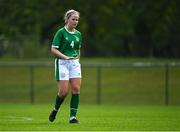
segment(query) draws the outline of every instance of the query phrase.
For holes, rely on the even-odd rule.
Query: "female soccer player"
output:
[[[72,94],[71,98],[70,107],[70,116],[69,123],[78,123],[78,121],[76,117],[77,110],[78,110],[81,81],[81,66],[79,62],[80,56],[80,51],[82,39],[81,37],[81,33],[77,30],[75,29],[77,25],[79,20],[80,14],[78,11],[73,10],[69,10],[65,13],[64,18],[65,22],[65,26],[59,29],[56,33],[53,39],[51,50],[52,53],[56,55],[55,64],[55,76],[57,81],[58,93],[56,97],[55,105],[53,110],[52,111],[49,116],[49,121],[53,122],[60,107],[68,93],[68,84],[70,84]]]

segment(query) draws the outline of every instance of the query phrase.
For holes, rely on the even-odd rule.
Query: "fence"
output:
[[[118,70],[124,68],[139,68],[141,69],[146,68],[144,69],[151,68],[160,68],[164,69],[162,73],[163,75],[163,85],[160,85],[164,87],[163,93],[164,103],[165,105],[169,105],[169,88],[170,90],[169,83],[169,69],[175,67],[179,68],[180,66],[180,64],[178,63],[138,63],[120,64],[113,64],[108,63],[104,64],[82,64],[82,69],[89,68],[94,68],[97,70],[93,73],[97,74],[92,76],[96,77],[96,92],[94,92],[96,95],[95,99],[97,104],[101,104],[102,102],[102,84],[103,73],[102,69],[107,69],[118,68]],[[6,68],[16,68],[14,67],[20,68],[24,68],[28,69],[29,74],[26,80],[29,80],[29,93],[30,101],[32,104],[35,103],[35,96],[36,92],[35,87],[35,70],[38,68],[45,68],[45,67],[49,68],[53,68],[53,64],[51,63],[0,63],[0,67],[1,69]],[[177,96],[176,99],[177,101],[179,105],[179,100]],[[0,73],[1,78],[3,78],[3,74]],[[180,91],[179,90],[175,90],[174,94],[175,93]],[[108,79],[108,72],[107,75],[103,75],[107,77]],[[178,79],[175,83],[176,84],[178,83]],[[0,88],[4,87],[0,85]],[[119,87],[117,84],[116,87]],[[179,75],[179,73],[176,74]],[[118,78],[118,77],[119,76],[115,77]],[[7,73],[10,74],[12,73]],[[113,84],[112,82],[111,85]],[[130,94],[129,97],[131,96]]]

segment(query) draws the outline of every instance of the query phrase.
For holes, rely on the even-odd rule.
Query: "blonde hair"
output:
[[[81,14],[77,11],[72,9],[70,10],[69,10],[65,13],[64,18],[65,24],[66,24],[68,20],[72,15],[77,14],[79,17],[80,15]]]

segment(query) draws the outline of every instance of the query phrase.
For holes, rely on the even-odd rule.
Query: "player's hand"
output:
[[[67,56],[66,60],[70,60],[75,58],[72,56],[68,57]]]

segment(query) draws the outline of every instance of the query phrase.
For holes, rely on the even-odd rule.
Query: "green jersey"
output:
[[[81,35],[80,31],[74,30],[74,32],[70,32],[65,28],[67,27],[62,27],[64,28],[60,28],[56,33],[53,39],[52,46],[52,47],[56,48],[62,53],[67,56],[72,56],[76,58],[78,57],[77,49],[78,51],[81,47],[82,40]]]

